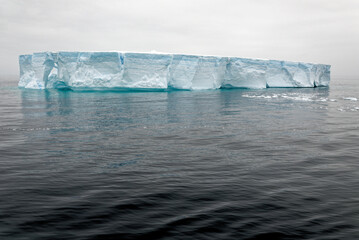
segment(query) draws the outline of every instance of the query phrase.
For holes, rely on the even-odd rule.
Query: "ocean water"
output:
[[[0,239],[232,239],[359,239],[359,79],[333,79],[330,88],[290,89],[187,91],[153,92],[82,92],[42,90],[21,90],[16,87],[17,82],[4,80],[0,81]]]

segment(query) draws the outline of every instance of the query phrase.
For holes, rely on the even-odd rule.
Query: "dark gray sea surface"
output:
[[[359,79],[333,79],[330,88],[285,88],[281,89],[145,92],[82,92],[47,90],[22,90],[17,88],[16,81],[7,82],[3,79],[0,83],[0,239],[222,239],[359,239]]]

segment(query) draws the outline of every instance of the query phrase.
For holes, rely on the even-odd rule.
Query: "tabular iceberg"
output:
[[[56,88],[54,89],[66,88],[75,90],[94,89],[135,89],[150,90],[181,89],[185,90],[231,88],[249,88],[256,89],[276,87],[315,87],[328,86],[330,81],[330,65],[294,62],[271,60],[264,60],[230,57],[204,56],[176,54],[141,53],[115,52],[43,52],[30,55],[23,55],[19,56],[20,74],[19,87],[37,89]]]

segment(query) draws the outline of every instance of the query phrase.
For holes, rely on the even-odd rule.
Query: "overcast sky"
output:
[[[18,74],[18,55],[44,51],[151,51],[228,56],[287,60],[331,64],[333,77],[342,76],[354,77],[359,76],[359,0],[175,0],[97,0],[0,0],[0,76]]]

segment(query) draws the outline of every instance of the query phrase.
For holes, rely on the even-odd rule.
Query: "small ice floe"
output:
[[[241,96],[249,98],[261,98],[268,99],[272,98],[272,96],[266,95],[252,95],[244,94]]]
[[[311,101],[327,101],[327,99],[325,98],[321,98],[317,100],[313,99],[314,97],[315,96],[304,94],[281,94],[263,95],[254,95],[244,94],[241,96],[249,98],[254,98],[271,99],[275,99],[279,98],[286,99],[294,101],[306,101],[304,102]]]
[[[300,95],[296,96],[282,96],[283,98],[296,101],[313,101],[313,99],[309,96],[303,95]]]
[[[357,98],[353,97],[343,97],[344,100],[357,101]]]
[[[286,93],[281,94],[268,94],[258,95],[244,94],[241,96],[249,98],[268,99],[284,99],[293,101],[308,102],[326,102],[330,101],[335,103],[336,99],[329,99],[325,97],[320,97],[314,94],[309,94],[291,93]]]
[[[343,112],[357,112],[359,111],[359,107],[341,107],[343,108],[339,108],[336,110]]]

